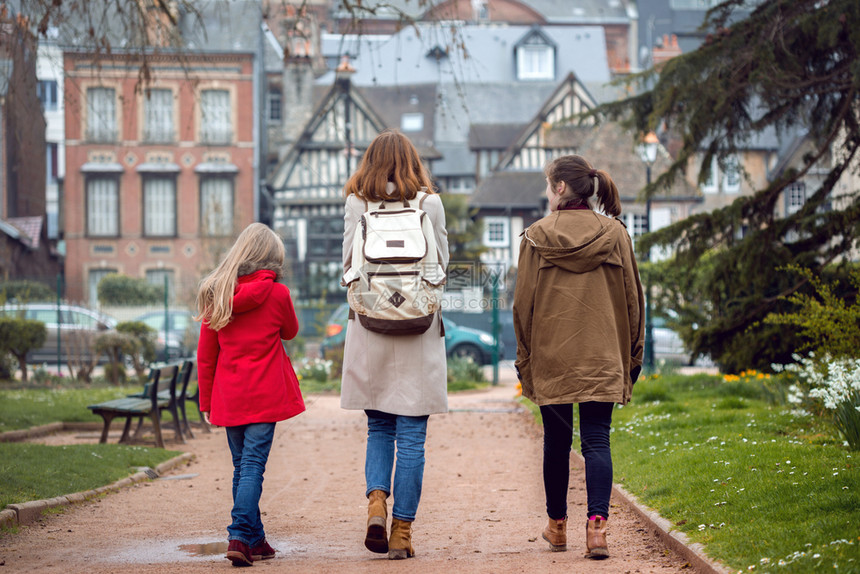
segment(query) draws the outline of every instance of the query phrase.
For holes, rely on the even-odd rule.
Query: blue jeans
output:
[[[274,437],[275,423],[255,423],[241,426],[226,427],[227,439],[231,451],[234,468],[232,488],[233,506],[231,513],[232,522],[228,529],[228,539],[240,541],[252,547],[262,542],[265,538],[259,505],[265,468]]]
[[[365,470],[367,488],[366,495],[375,490],[379,490],[393,495],[394,501],[392,516],[400,520],[411,522],[415,519],[422,489],[424,465],[424,448],[428,416],[407,416],[395,415],[367,409],[368,423],[368,434]],[[392,474],[394,470],[394,485],[392,490]],[[396,470],[394,468],[395,454],[396,443]]]
[[[585,462],[587,501],[587,517],[597,515],[608,518],[613,476],[610,443],[610,428],[614,402],[585,402],[579,404],[581,449]],[[561,519],[567,516],[567,499],[569,479],[569,460],[573,431],[573,404],[556,404],[540,406],[544,429],[544,455],[543,468],[547,513],[550,518]]]

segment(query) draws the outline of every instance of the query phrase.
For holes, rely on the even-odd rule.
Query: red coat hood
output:
[[[233,305],[233,313],[241,313],[249,311],[258,307],[267,299],[274,285],[274,281],[276,277],[276,272],[268,270],[260,270],[250,274],[238,277],[238,283],[234,292]]]

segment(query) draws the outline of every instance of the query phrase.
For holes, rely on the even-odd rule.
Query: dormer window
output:
[[[538,28],[533,28],[526,36],[515,45],[517,73],[517,79],[521,81],[542,80],[555,81],[555,45]]]

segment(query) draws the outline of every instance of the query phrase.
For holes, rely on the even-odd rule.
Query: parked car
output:
[[[169,309],[167,313],[167,327],[165,331],[165,314],[164,310],[147,312],[132,320],[144,323],[156,331],[156,359],[170,361],[190,355],[194,350],[189,343],[199,331],[200,324],[194,321],[192,313],[186,310],[174,309]],[[167,357],[164,356],[165,346],[167,350]]]
[[[80,353],[80,358],[87,360],[90,356],[92,342],[96,335],[114,329],[117,323],[116,319],[90,309],[76,305],[60,304],[58,318],[58,306],[54,303],[9,303],[0,308],[0,316],[22,318],[40,321],[45,324],[47,333],[45,343],[41,348],[33,350],[28,354],[28,363],[51,363],[57,361],[58,339],[60,343],[60,360],[64,365],[70,357]],[[108,357],[102,357],[99,361],[106,361]]]
[[[445,336],[446,354],[450,357],[459,357],[470,358],[475,362],[483,365],[492,363],[493,355],[494,338],[490,333],[477,329],[459,326],[452,321],[443,317]],[[344,303],[335,310],[330,317],[325,329],[325,335],[320,348],[323,356],[327,350],[343,346],[345,341],[345,335],[349,309],[348,304]],[[498,360],[502,360],[504,356],[504,345],[500,340]]]

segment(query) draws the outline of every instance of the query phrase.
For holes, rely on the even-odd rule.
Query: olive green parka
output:
[[[513,308],[517,345],[516,365],[521,378],[523,395],[539,405],[573,403],[595,401],[625,404],[630,400],[633,384],[631,373],[637,377],[642,365],[644,334],[644,297],[630,237],[623,223],[589,210],[562,210],[554,212],[525,229],[521,243]]]

